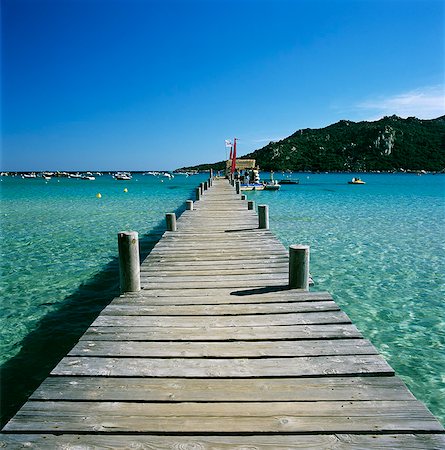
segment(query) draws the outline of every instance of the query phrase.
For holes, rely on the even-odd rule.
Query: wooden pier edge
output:
[[[328,293],[289,288],[289,253],[268,229],[268,219],[260,221],[252,203],[244,201],[228,181],[212,177],[196,190],[196,199],[178,219],[174,226],[170,215],[166,233],[140,267],[141,291],[121,294],[105,308],[75,346],[3,429],[0,435],[0,448],[116,448],[197,449],[260,448],[271,449],[344,448],[445,449],[445,430],[424,405],[413,396],[387,363],[361,334]]]

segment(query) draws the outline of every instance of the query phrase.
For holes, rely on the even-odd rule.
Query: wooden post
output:
[[[291,245],[289,248],[289,285],[290,289],[302,289],[308,291],[309,289],[309,271],[310,251],[310,247],[306,245]]]
[[[191,210],[195,209],[193,208],[194,204],[193,206],[193,201],[191,200],[186,200],[186,210]]]
[[[177,231],[176,221],[176,217],[175,213],[167,213],[166,215],[166,219],[167,231]]]
[[[236,181],[235,186],[236,190],[236,194],[240,194],[240,182],[238,181]]]
[[[214,175],[213,174],[213,169],[210,169],[210,178],[212,179]]]
[[[203,184],[203,188],[205,190],[203,191],[208,190],[208,183],[206,180]]]
[[[199,201],[201,197],[201,194],[200,187],[197,187],[195,190],[195,192],[196,200]]]
[[[208,183],[208,184],[210,188],[213,184],[213,179],[211,178],[209,178]]]
[[[246,200],[246,195],[244,194],[241,195],[241,200]]]
[[[204,183],[202,183],[204,182],[200,183],[200,190],[202,196],[204,193]]]
[[[255,208],[255,201],[251,200],[248,200],[248,210],[254,210]]]
[[[134,231],[123,231],[118,233],[118,246],[119,260],[120,282],[120,287],[121,293],[128,292],[135,292],[141,290],[140,279],[140,269],[138,233]]]
[[[268,230],[269,228],[269,214],[268,205],[258,205],[258,206],[259,228]]]

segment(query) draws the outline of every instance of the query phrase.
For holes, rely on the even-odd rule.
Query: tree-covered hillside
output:
[[[323,171],[376,171],[409,170],[443,171],[445,167],[445,116],[430,120],[422,120],[412,117],[403,119],[393,115],[374,122],[354,122],[345,120],[321,129],[303,129],[278,142],[271,142],[264,147],[241,157],[255,159],[262,170]],[[222,162],[186,168],[180,170],[203,170],[211,168],[221,171],[226,165]]]

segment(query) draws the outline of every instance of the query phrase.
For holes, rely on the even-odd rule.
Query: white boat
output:
[[[351,178],[353,179],[347,183],[349,184],[363,184],[361,185],[367,184],[364,181],[357,177],[353,177],[355,178]]]
[[[32,179],[30,178],[34,179],[37,178],[37,175],[33,172],[34,173],[22,174],[22,178],[27,178]]]
[[[247,184],[240,184],[240,189],[243,191],[254,191],[264,190],[264,184],[260,183],[251,183]]]
[[[113,177],[117,180],[131,180],[132,178],[131,174],[126,172],[118,172],[113,175]]]
[[[276,181],[266,182],[264,184],[264,190],[273,190],[275,191],[280,189],[280,184],[275,180]]]
[[[78,173],[75,174],[71,174],[70,173],[69,178],[75,178],[79,179],[83,176]]]
[[[91,175],[84,175],[80,178],[83,180],[95,180],[95,177]]]

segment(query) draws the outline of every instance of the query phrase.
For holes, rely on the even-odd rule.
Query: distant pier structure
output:
[[[167,231],[140,267],[134,265],[138,234],[122,234],[120,245],[121,285],[124,292],[106,307],[73,348],[4,428],[0,436],[0,447],[47,449],[62,448],[251,449],[361,448],[420,449],[445,449],[444,429],[423,404],[416,400],[390,366],[361,334],[327,292],[312,292],[308,290],[309,248],[296,245],[288,252],[266,226],[262,226],[254,204],[245,200],[227,180],[212,178],[195,192],[198,198],[187,202],[187,209],[179,218],[166,216]]]

